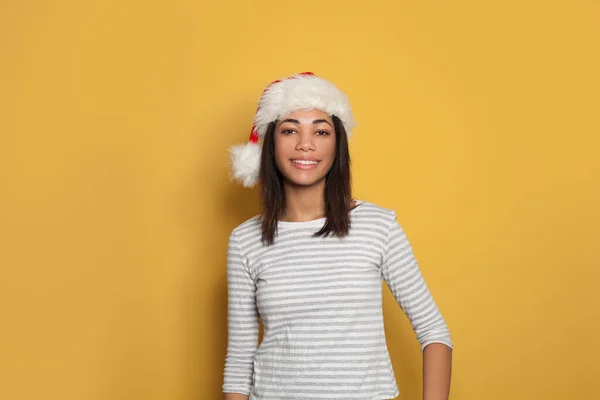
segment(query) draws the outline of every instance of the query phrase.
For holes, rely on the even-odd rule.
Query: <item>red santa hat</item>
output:
[[[303,72],[284,79],[274,81],[266,87],[260,99],[257,111],[254,117],[249,142],[232,146],[230,150],[232,173],[232,178],[246,187],[252,187],[259,181],[260,162],[262,147],[258,140],[264,138],[269,124],[296,110],[306,110],[317,109],[340,119],[349,137],[355,125],[348,98],[345,94],[330,82],[317,76],[311,72]]]

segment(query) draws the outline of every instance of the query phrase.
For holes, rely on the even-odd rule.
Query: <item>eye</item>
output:
[[[288,135],[294,133],[294,130],[292,129],[284,129],[282,132],[283,134]]]
[[[329,135],[329,132],[322,130],[315,132],[319,135],[323,135],[324,136]]]

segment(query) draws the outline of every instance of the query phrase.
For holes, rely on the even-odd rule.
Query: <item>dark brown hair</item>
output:
[[[334,161],[326,177],[325,199],[325,211],[326,223],[314,236],[327,236],[331,234],[341,237],[348,235],[350,224],[349,212],[351,205],[351,163],[348,144],[347,134],[341,121],[337,116],[332,116],[336,138],[336,152]],[[272,122],[268,127],[263,141],[260,165],[260,185],[262,232],[262,241],[269,245],[273,244],[277,229],[278,222],[285,209],[285,195],[283,183],[284,177],[278,169],[275,162],[275,131],[276,123]]]

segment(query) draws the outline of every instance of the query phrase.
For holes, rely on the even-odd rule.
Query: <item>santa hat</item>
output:
[[[348,99],[345,94],[330,82],[315,75],[311,72],[303,72],[284,79],[274,81],[266,87],[260,99],[257,111],[254,117],[249,142],[232,146],[230,150],[232,177],[246,187],[251,187],[258,183],[262,148],[259,139],[264,138],[269,124],[296,110],[304,110],[317,109],[340,119],[349,137],[355,124]]]

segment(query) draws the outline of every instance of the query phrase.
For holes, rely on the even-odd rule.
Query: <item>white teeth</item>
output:
[[[292,162],[305,165],[313,165],[318,163],[318,161],[299,160],[298,160],[292,160]]]

